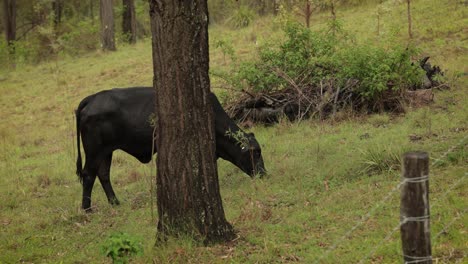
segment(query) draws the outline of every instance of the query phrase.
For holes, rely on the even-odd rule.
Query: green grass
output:
[[[467,156],[468,107],[466,78],[453,78],[451,91],[436,91],[434,104],[420,109],[409,109],[404,116],[376,115],[365,117],[343,117],[341,121],[304,121],[298,125],[284,122],[271,127],[256,126],[252,129],[263,148],[265,161],[269,174],[268,178],[251,180],[232,164],[218,160],[221,191],[227,218],[236,228],[239,238],[227,244],[205,247],[185,238],[169,241],[165,247],[154,248],[156,219],[152,217],[150,187],[155,171],[150,165],[143,165],[121,151],[114,155],[111,178],[122,206],[110,207],[99,183],[94,186],[93,203],[98,207],[94,214],[84,214],[80,209],[81,187],[75,175],[76,141],[73,111],[84,96],[105,89],[138,85],[152,85],[151,41],[145,40],[133,47],[123,46],[115,53],[96,52],[80,58],[63,57],[56,61],[35,66],[20,65],[16,71],[0,73],[0,255],[0,263],[111,263],[100,251],[110,234],[122,231],[142,242],[144,255],[133,258],[132,263],[314,263],[356,263],[376,249],[365,263],[401,263],[401,245],[398,231],[382,241],[399,223],[399,192],[394,192],[384,203],[380,203],[401,180],[396,158],[407,150],[426,150],[431,155],[430,182],[431,224],[433,256],[440,259],[438,263],[454,263],[468,253],[466,248],[467,216]],[[414,3],[415,39],[424,52],[434,57],[433,62],[452,72],[466,70],[466,43],[460,33],[466,21],[466,10],[452,2],[421,0]],[[254,25],[235,31],[221,25],[211,27],[210,43],[223,38],[231,40],[239,59],[255,56],[255,40],[260,41],[282,37],[271,18],[263,18]],[[375,6],[369,6],[338,11],[338,15],[359,40],[373,39],[372,18]],[[386,17],[384,25],[398,25],[405,31],[403,6],[399,6]],[[231,62],[225,59],[220,49],[211,49],[211,68],[228,67]],[[311,23],[315,29],[322,27],[328,14],[317,14]],[[341,238],[371,210],[373,214],[349,236]],[[221,82],[213,79],[216,93],[228,96],[234,92],[219,89]],[[409,135],[417,135],[419,139],[412,142]],[[445,232],[436,237],[452,220]],[[337,243],[336,249],[324,254]],[[399,36],[402,42],[406,40],[404,34]]]

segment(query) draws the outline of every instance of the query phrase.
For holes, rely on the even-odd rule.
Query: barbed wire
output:
[[[381,248],[381,247],[384,243],[388,242],[393,235],[402,225],[408,221],[406,218],[405,220],[401,221],[397,226],[392,229],[384,239],[371,250],[371,252],[361,259],[359,263],[364,263],[364,261],[373,256],[376,251]],[[465,180],[468,173],[465,173],[462,177],[450,185],[449,187],[438,199],[433,202],[432,206],[435,206],[437,204],[447,196],[454,189]],[[463,213],[467,211],[468,209],[465,209],[462,213],[455,218],[448,224],[442,229],[442,231],[437,234],[435,238],[436,238],[447,228],[451,225],[456,222],[456,220],[462,217]],[[410,262],[413,263],[415,262]]]
[[[318,263],[325,257],[333,251],[347,238],[357,229],[373,215],[376,210],[389,200],[396,191],[400,190],[401,186],[412,180],[403,179],[400,183],[387,193],[387,195],[381,200],[370,210],[350,229],[343,235],[339,239],[335,240],[335,243],[326,250],[314,263]],[[444,159],[447,155],[463,144],[468,137],[468,135],[459,140],[454,146],[453,144],[448,150],[443,153],[430,164],[433,166]],[[401,227],[401,222],[382,240],[385,242],[390,239],[393,234]],[[446,191],[442,197],[447,195],[454,187],[464,179],[462,175],[461,179],[451,186],[448,191]],[[378,248],[376,246],[371,253],[360,261],[359,263],[361,263],[369,257],[373,255]],[[379,243],[378,247],[379,246],[384,243]]]
[[[431,165],[433,166],[437,164],[439,162],[443,161],[444,158],[450,153],[464,143],[464,142],[468,137],[468,135],[464,137],[455,145],[454,145],[451,147],[438,158],[433,161]]]
[[[447,229],[451,226],[457,221],[462,218],[464,214],[468,211],[468,208],[466,208],[463,210],[446,225],[443,227],[441,231],[437,233],[437,234],[434,238],[435,241],[440,236],[445,233],[446,233]]]

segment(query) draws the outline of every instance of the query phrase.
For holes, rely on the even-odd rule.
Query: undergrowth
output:
[[[307,120],[295,124],[283,119],[273,127],[256,126],[251,129],[261,146],[268,176],[252,180],[233,165],[223,160],[218,160],[220,188],[227,220],[236,228],[238,238],[227,244],[204,247],[187,238],[170,239],[164,247],[154,248],[157,216],[152,215],[150,188],[155,176],[155,168],[141,163],[121,151],[114,152],[111,179],[122,204],[116,207],[111,207],[97,181],[93,193],[96,209],[91,215],[80,210],[82,187],[75,176],[76,148],[74,109],[84,96],[106,89],[139,85],[152,85],[151,43],[147,39],[131,47],[122,47],[115,53],[94,52],[74,59],[59,53],[55,61],[32,66],[25,64],[17,65],[16,71],[0,71],[0,201],[0,263],[109,263],[110,259],[100,250],[111,235],[120,232],[129,234],[131,240],[141,244],[143,254],[131,256],[131,263],[296,263],[357,263],[374,251],[363,263],[393,263],[402,261],[399,232],[391,233],[399,224],[399,193],[395,192],[385,203],[380,203],[400,182],[398,156],[407,150],[426,150],[431,156],[430,179],[431,229],[433,258],[439,263],[463,263],[466,258],[467,150],[468,106],[466,77],[459,73],[465,71],[466,45],[462,43],[459,30],[464,25],[463,8],[452,1],[415,0],[415,42],[421,41],[425,51],[434,54],[434,60],[455,75],[451,90],[435,92],[434,103],[421,109],[408,108],[404,115],[346,116],[339,120]],[[260,46],[270,37],[278,37],[277,44],[285,41],[267,16],[244,28],[235,31],[218,24],[211,27],[211,69],[229,71],[230,65],[257,55],[254,36]],[[351,35],[356,36],[356,41],[373,39],[373,6],[337,11]],[[389,33],[390,25],[396,24],[405,29],[404,6],[399,6],[383,17],[382,35]],[[317,13],[312,18],[312,29],[317,32],[326,27],[327,14]],[[237,91],[222,89],[219,79],[213,78],[216,93],[227,99],[238,96]],[[353,228],[370,210],[373,214],[358,228]],[[218,49],[213,48],[215,40],[226,40]],[[230,60],[232,45],[237,62]],[[343,238],[352,229],[352,235]]]

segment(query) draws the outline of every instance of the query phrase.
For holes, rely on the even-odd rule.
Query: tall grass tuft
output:
[[[378,147],[360,151],[362,154],[361,166],[358,173],[365,175],[371,175],[389,172],[399,170],[401,166],[401,155],[406,151],[399,149],[398,150],[387,148]]]
[[[254,19],[255,15],[254,11],[250,9],[246,6],[240,6],[239,9],[234,12],[234,13],[227,21],[230,26],[237,29],[246,27],[250,25]]]

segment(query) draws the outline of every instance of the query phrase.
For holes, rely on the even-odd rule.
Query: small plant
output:
[[[128,263],[129,258],[136,255],[140,255],[143,253],[143,249],[139,241],[135,238],[125,233],[119,232],[120,233],[115,233],[110,236],[106,241],[102,247],[103,253],[108,257],[112,258],[113,263],[120,264]]]
[[[399,151],[392,150],[387,148],[381,149],[383,148],[373,148],[365,151],[361,151],[362,159],[362,166],[360,170],[360,173],[369,175],[388,172],[398,170],[401,166],[401,155]]]
[[[223,54],[223,58],[226,63],[226,55],[228,55],[231,59],[231,60],[235,62],[236,60],[234,48],[231,41],[221,40],[219,40],[215,42],[215,47],[216,49],[220,49]]]
[[[249,147],[249,140],[240,129],[236,132],[232,132],[231,130],[227,130],[229,131],[226,131],[225,135],[234,139],[236,142],[243,150]]]

